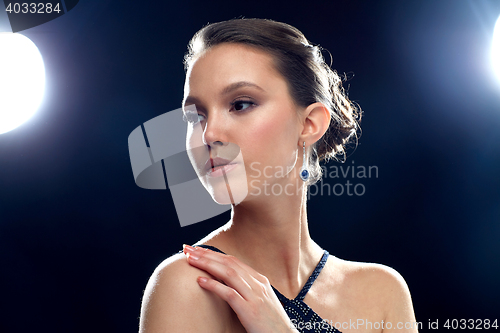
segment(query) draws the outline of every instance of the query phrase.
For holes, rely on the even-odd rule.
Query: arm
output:
[[[384,329],[383,332],[397,332],[418,333],[418,329],[415,316],[409,289],[405,281],[401,275],[393,269],[386,267],[385,270],[386,271],[385,286],[389,296],[387,306],[387,311],[386,322],[390,322],[392,325],[392,329]]]

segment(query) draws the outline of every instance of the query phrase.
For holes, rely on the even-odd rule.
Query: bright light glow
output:
[[[496,24],[494,30],[492,43],[491,56],[492,64],[495,72],[498,78],[500,79],[500,17],[496,20]]]
[[[18,33],[0,32],[0,134],[10,131],[16,128],[33,116],[42,101],[45,83],[45,71],[42,57],[36,45],[28,38]]]

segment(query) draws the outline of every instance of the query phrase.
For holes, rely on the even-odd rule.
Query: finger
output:
[[[227,285],[237,290],[248,301],[255,291],[262,290],[263,285],[250,273],[259,274],[250,267],[251,272],[250,272],[242,268],[238,259],[234,257],[218,253],[209,250],[207,251],[194,251],[188,252],[188,262],[192,265],[200,269],[205,271],[217,279],[222,281]]]
[[[213,279],[199,276],[197,280],[200,286],[205,289],[214,293],[227,302],[231,307],[235,313],[239,313],[244,310],[244,308],[246,301],[236,290],[225,285]]]
[[[235,289],[245,297],[245,296],[250,294],[252,287],[246,282],[254,280],[247,272],[247,274],[232,261],[231,259],[227,258],[220,263],[209,256],[199,255],[199,253],[191,254],[190,252],[187,257],[189,264],[206,272],[217,279],[223,281],[228,286]]]
[[[245,264],[235,257],[221,253],[213,251],[209,249],[200,247],[194,247],[184,244],[184,250],[183,250],[186,255],[189,253],[196,253],[198,257],[202,256],[218,262],[222,264],[227,264],[227,258],[232,258],[230,259],[235,261],[228,266],[235,268],[239,273],[247,273],[251,272],[254,277],[257,277],[257,280],[261,282],[261,277],[266,277],[256,271],[251,267]],[[236,268],[234,265],[240,266]]]
[[[188,245],[184,245],[184,253],[193,259],[197,259],[202,258],[208,259],[234,269],[238,272],[237,273],[245,277],[251,272],[255,272],[252,268],[244,264],[235,257],[233,256],[213,251],[209,249],[198,247],[192,247]]]
[[[204,253],[203,255],[217,262],[224,263],[225,258],[229,257],[235,259],[236,264],[240,266],[245,272],[251,272],[254,279],[255,279],[259,282],[264,284],[269,283],[268,279],[263,275],[256,271],[251,267],[242,262],[235,257],[221,253],[213,251],[213,250],[201,247],[193,247],[188,245],[184,245],[184,253],[186,254],[195,251],[195,252],[202,251],[199,253]]]

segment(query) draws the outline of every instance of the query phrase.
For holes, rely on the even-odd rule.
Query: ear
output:
[[[299,146],[302,146],[303,142],[306,142],[306,146],[310,146],[319,140],[325,133],[329,127],[331,119],[330,113],[324,104],[318,102],[310,105],[306,108],[303,114],[304,119],[302,133],[301,131]]]

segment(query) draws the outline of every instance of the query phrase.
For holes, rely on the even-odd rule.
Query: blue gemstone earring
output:
[[[308,180],[309,176],[309,171],[307,170],[306,163],[306,162],[305,143],[304,141],[303,146],[303,164],[300,173],[300,177],[304,182]]]

